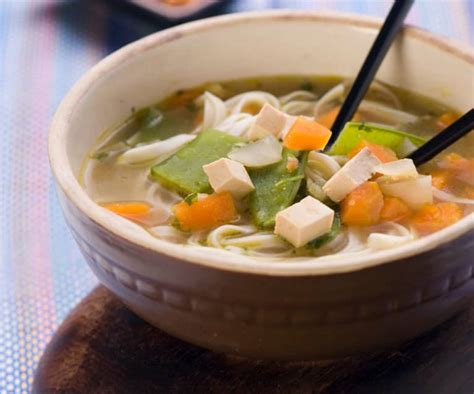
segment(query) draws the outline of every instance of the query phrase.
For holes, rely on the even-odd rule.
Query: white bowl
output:
[[[155,103],[174,91],[212,81],[271,75],[336,75],[354,78],[380,26],[380,20],[356,16],[310,12],[270,11],[216,17],[186,24],[148,36],[113,53],[88,72],[71,90],[58,109],[51,127],[49,149],[51,165],[58,185],[61,204],[67,221],[82,251],[99,279],[145,320],[185,340],[217,350],[261,358],[300,359],[341,356],[365,350],[377,349],[414,336],[451,316],[473,296],[474,215],[470,215],[447,229],[398,248],[351,259],[339,256],[274,263],[210,249],[200,251],[156,239],[140,227],[97,206],[76,181],[82,160],[102,130],[126,117],[132,109]],[[416,28],[407,27],[394,43],[377,75],[379,80],[446,102],[461,111],[473,107],[474,58],[471,49],[452,43]]]

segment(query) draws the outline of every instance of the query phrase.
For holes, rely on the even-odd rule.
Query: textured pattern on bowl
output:
[[[75,179],[82,158],[100,130],[121,118],[134,106],[149,105],[173,90],[211,80],[275,74],[339,74],[349,76],[355,73],[379,23],[367,18],[292,12],[267,12],[215,18],[185,25],[153,35],[128,46],[100,63],[77,84],[58,110],[51,129],[50,152],[52,167],[60,187],[60,199],[66,218],[83,253],[99,279],[143,318],[176,336],[209,348],[253,357],[290,360],[334,357],[382,348],[412,337],[441,322],[463,307],[473,296],[474,235],[473,214],[450,228],[403,247],[361,258],[336,258],[318,261],[271,263],[211,250],[197,253],[188,248],[157,240],[134,224],[108,213],[90,201]],[[472,92],[460,88],[473,80],[473,60],[469,52],[415,29],[407,29],[391,51],[379,74],[381,79],[450,102],[461,110],[472,105]],[[284,55],[294,61],[284,63],[278,48],[285,48]],[[334,46],[326,45],[329,36]]]

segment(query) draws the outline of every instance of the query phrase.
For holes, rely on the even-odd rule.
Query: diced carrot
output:
[[[364,183],[349,194],[341,203],[341,218],[343,223],[350,225],[366,226],[375,224],[379,221],[381,212],[384,204],[384,199],[378,184],[375,182],[368,182]]]
[[[151,206],[147,203],[143,202],[131,201],[129,202],[121,202],[109,203],[101,204],[102,207],[111,211],[121,216],[131,219],[135,219],[141,217],[148,214],[151,210]]]
[[[326,127],[314,121],[302,117],[298,117],[289,130],[284,140],[284,146],[290,149],[299,150],[320,150],[325,147],[331,136],[331,131]]]
[[[424,235],[429,234],[442,229],[456,222],[462,218],[462,211],[458,204],[448,202],[440,202],[442,203],[428,204],[422,208],[411,218],[410,223],[412,226],[419,234]]]
[[[394,197],[390,197],[384,196],[384,204],[382,209],[380,213],[380,219],[385,221],[389,221],[398,222],[405,220],[412,215],[412,211],[401,199]]]
[[[431,173],[432,179],[432,185],[436,188],[441,190],[446,188],[448,185],[450,181],[451,175],[449,171],[447,170],[440,169],[436,169]]]
[[[454,113],[450,111],[444,113],[438,118],[437,123],[440,129],[444,129],[445,128],[451,124],[459,118],[459,116]]]
[[[362,140],[348,153],[348,157],[351,158],[353,157],[366,147],[383,163],[385,163],[397,160],[397,156],[390,148],[364,140]]]
[[[192,231],[207,230],[229,222],[236,217],[236,211],[233,200],[229,192],[218,193],[213,194],[201,200],[195,201],[190,205],[184,201],[179,203],[174,206],[174,212],[179,223],[182,229],[186,231]]]
[[[329,129],[331,129],[332,126],[339,112],[341,107],[339,106],[321,115],[316,121]],[[361,120],[361,116],[356,112],[352,119],[352,121],[356,122]]]

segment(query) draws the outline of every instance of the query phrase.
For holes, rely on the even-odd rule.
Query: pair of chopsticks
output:
[[[332,127],[332,135],[328,144],[328,148],[334,143],[347,122],[352,118],[366,93],[376,73],[398,32],[403,25],[403,22],[415,0],[395,0],[395,1],[358,74],[347,97],[346,98]],[[474,128],[474,109],[471,109],[456,121],[409,155],[417,166],[426,162],[466,134]]]

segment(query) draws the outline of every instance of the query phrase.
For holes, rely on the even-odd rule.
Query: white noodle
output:
[[[311,114],[311,109],[315,106],[315,101],[317,97],[314,93],[302,90],[298,90],[290,93],[286,95],[279,97],[280,102],[282,111],[290,115],[296,115]]]
[[[311,114],[311,110],[314,106],[315,102],[313,101],[295,101],[297,100],[286,103],[282,106],[281,110],[286,113],[290,115],[296,115]]]
[[[322,115],[326,113],[336,105],[342,102],[344,95],[344,84],[340,83],[332,88],[323,95],[316,103],[313,110],[315,118],[318,119]]]
[[[413,240],[414,236],[410,230],[403,226],[397,223],[392,222],[388,222],[377,226],[371,227],[372,231],[369,235],[367,239],[367,244],[370,249],[375,250],[380,250],[392,248],[406,243]]]
[[[369,91],[378,91],[382,93],[388,100],[392,105],[398,109],[402,107],[400,100],[398,98],[391,90],[381,83],[377,81],[373,81],[369,89]]]
[[[443,201],[469,205],[474,205],[474,199],[462,198],[451,194],[433,187],[432,189],[433,191],[433,196],[437,199]]]
[[[287,243],[273,233],[259,231],[254,225],[223,225],[210,232],[207,238],[207,242],[208,246],[222,249],[231,250],[240,254],[259,255],[263,255],[273,257],[281,257],[292,253],[292,247]]]
[[[216,129],[220,131],[225,132],[228,134],[236,136],[243,136],[249,129],[255,117],[247,113],[238,113],[229,116],[224,119],[221,123],[216,126]]]
[[[280,96],[279,98],[281,105],[287,104],[288,103],[292,101],[313,101],[317,99],[317,95],[313,93],[308,91],[302,90],[297,90],[283,96]]]
[[[207,242],[209,246],[219,247],[222,248],[223,243],[223,239],[230,236],[254,234],[258,230],[254,226],[250,225],[241,226],[237,225],[223,225],[218,227],[210,232],[207,238]]]
[[[347,233],[347,242],[345,246],[336,253],[341,254],[346,254],[360,252],[367,250],[366,241],[366,236],[361,234],[361,231],[352,228],[348,228]]]
[[[197,104],[204,107],[203,122],[193,131],[198,132],[202,130],[206,130],[210,128],[214,128],[224,120],[227,115],[227,110],[226,106],[222,100],[218,97],[209,92],[206,92],[195,100]]]
[[[185,144],[189,142],[195,138],[195,135],[187,134],[180,134],[162,141],[158,141],[150,144],[143,145],[130,149],[125,152],[118,158],[118,162],[124,164],[132,164],[149,163],[152,159],[155,165],[169,157],[181,148]]]
[[[418,116],[411,114],[407,112],[391,108],[385,105],[367,100],[361,102],[359,107],[359,111],[375,116],[376,118],[388,123],[390,125],[398,125],[403,124],[414,123],[418,120]]]
[[[240,113],[248,106],[252,104],[256,104],[260,107],[267,103],[278,109],[280,108],[280,103],[278,99],[273,95],[269,93],[261,91],[251,91],[249,92],[243,93],[235,96],[225,101],[225,105],[227,109],[231,114],[235,114]]]
[[[171,215],[172,207],[183,199],[178,195],[162,186],[160,183],[147,180],[146,183],[146,189],[145,200],[159,209],[166,211]]]
[[[308,162],[307,167],[311,170],[316,172],[322,177],[327,180],[333,176],[341,167],[337,161],[331,156],[315,151],[311,151],[308,157]]]

